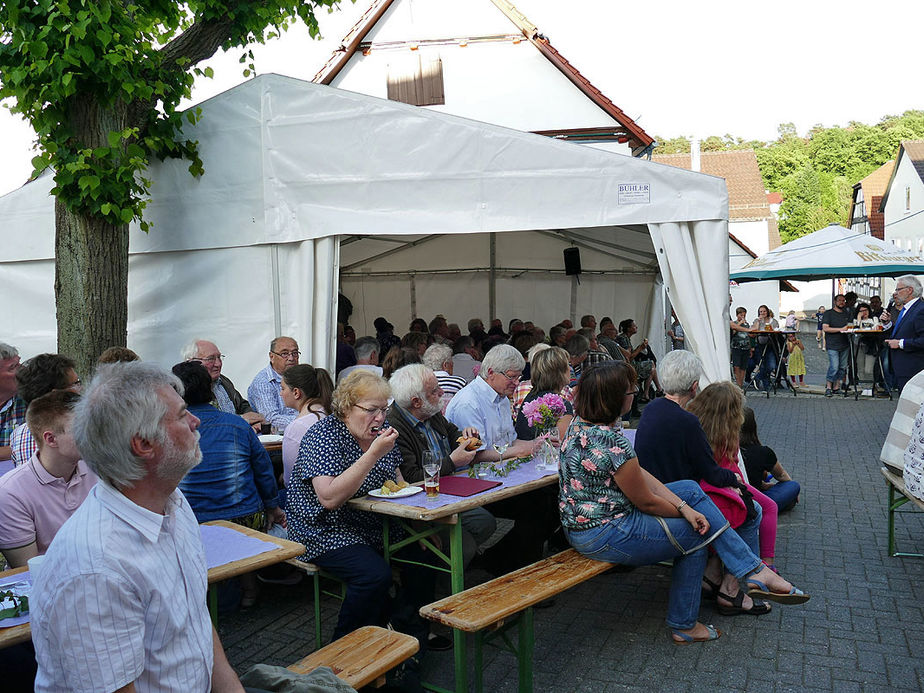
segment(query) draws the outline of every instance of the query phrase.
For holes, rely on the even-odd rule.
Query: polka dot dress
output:
[[[382,551],[382,519],[379,515],[353,509],[345,504],[333,511],[322,507],[311,481],[316,476],[338,476],[348,469],[363,453],[355,439],[343,422],[335,416],[329,416],[310,428],[301,442],[287,492],[287,517],[289,539],[305,544],[307,550],[299,559],[309,561],[326,552],[357,544],[366,544]],[[396,445],[392,450],[379,460],[371,470],[353,497],[360,497],[381,486],[388,479],[396,480],[396,470],[403,460]]]

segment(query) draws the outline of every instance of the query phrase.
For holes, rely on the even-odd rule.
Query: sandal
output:
[[[690,644],[698,642],[706,642],[716,640],[722,635],[722,631],[711,625],[704,625],[708,632],[707,636],[693,636],[682,632],[676,629],[670,628],[674,637],[671,638],[673,643],[677,645],[681,645]],[[677,639],[679,636],[680,640]]]
[[[754,599],[752,607],[748,609],[743,608],[744,591],[740,591],[733,597],[719,591],[716,596],[731,603],[730,605],[720,604],[717,600],[716,609],[719,614],[726,616],[732,616],[744,614],[757,616],[768,614],[771,610],[771,605],[759,599]]]
[[[810,598],[810,596],[793,586],[789,592],[776,592],[772,591],[762,582],[753,578],[747,579],[748,589],[748,595],[753,598],[757,598],[772,601],[783,604],[801,604],[807,602]]]
[[[702,598],[711,601],[715,601],[718,594],[720,594],[720,584],[712,581],[704,575],[702,578],[702,582],[708,586],[701,587],[701,594]]]

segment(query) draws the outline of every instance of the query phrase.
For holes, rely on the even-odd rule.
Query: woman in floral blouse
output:
[[[697,621],[702,577],[707,558],[706,546],[711,543],[731,573],[746,581],[749,595],[782,603],[803,603],[808,597],[762,563],[733,530],[726,532],[728,522],[695,482],[685,480],[663,485],[640,467],[631,443],[623,436],[617,421],[629,410],[637,385],[635,370],[624,362],[606,362],[582,375],[574,404],[575,415],[562,444],[559,491],[561,522],[572,546],[586,557],[633,566],[654,564],[667,559],[674,559],[667,619],[674,643],[680,644],[718,639],[722,632]]]

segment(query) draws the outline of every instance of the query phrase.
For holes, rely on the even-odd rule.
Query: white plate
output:
[[[378,498],[400,498],[414,495],[425,490],[420,486],[414,486],[412,485],[390,494],[382,493],[381,488],[370,491],[368,495]]]
[[[265,435],[257,435],[260,442],[265,444],[270,443],[278,443],[283,441],[283,436],[276,434],[267,434]]]

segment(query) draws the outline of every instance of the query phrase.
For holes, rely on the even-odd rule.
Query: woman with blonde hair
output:
[[[389,618],[396,628],[417,636],[424,649],[428,630],[417,615],[418,609],[432,597],[433,583],[432,570],[419,565],[429,559],[415,541],[397,553],[417,565],[409,564],[402,569],[402,588],[389,615],[387,594],[392,582],[392,568],[383,556],[383,516],[354,509],[347,504],[350,499],[363,496],[381,487],[386,480],[402,481],[399,467],[403,459],[395,444],[399,433],[385,423],[389,408],[390,386],[383,378],[368,370],[359,370],[351,373],[339,383],[332,395],[330,415],[311,427],[302,440],[291,476],[287,496],[289,538],[305,545],[307,551],[298,559],[316,564],[346,583],[347,587],[333,638],[338,638],[364,625],[384,625]],[[391,540],[401,540],[400,528],[392,527]]]
[[[532,356],[531,365],[531,388],[516,411],[515,426],[518,438],[522,440],[533,440],[537,437],[534,428],[529,425],[522,411],[523,405],[547,394],[559,395],[570,380],[569,360],[568,351],[556,346],[541,350]],[[563,438],[572,419],[573,413],[572,405],[562,397],[566,412],[558,421],[559,440]]]

